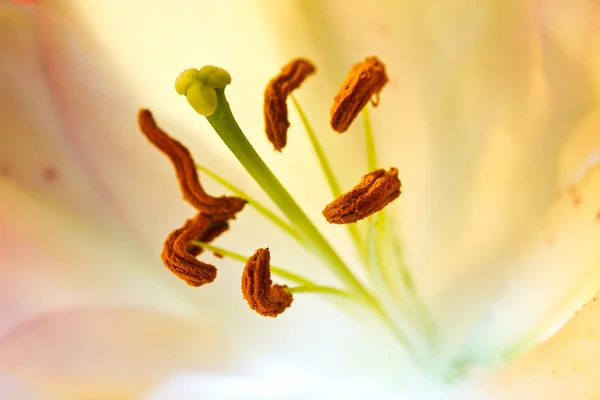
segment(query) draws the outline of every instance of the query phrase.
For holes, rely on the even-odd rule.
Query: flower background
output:
[[[226,92],[239,123],[263,157],[313,217],[330,199],[324,179],[314,179],[317,164],[294,116],[288,149],[276,155],[262,133],[262,96],[265,84],[287,60],[300,55],[314,60],[320,71],[298,93],[345,188],[365,172],[366,164],[355,161],[363,145],[359,126],[341,137],[330,133],[326,126],[331,98],[351,64],[375,53],[387,64],[390,81],[373,116],[380,163],[399,167],[404,193],[393,209],[409,264],[441,324],[446,353],[459,349],[481,361],[497,362],[500,353],[549,322],[559,325],[598,290],[596,220],[600,178],[593,168],[576,194],[569,189],[596,160],[599,141],[598,4],[588,1],[514,1],[391,2],[289,1],[164,2],[160,1],[39,1],[21,4],[0,1],[0,111],[4,127],[0,136],[0,266],[3,272],[0,299],[0,384],[25,398],[129,398],[146,394],[152,399],[187,395],[191,398],[326,398],[329,392],[359,397],[364,393],[393,397],[404,385],[402,350],[385,333],[363,328],[320,298],[298,297],[292,309],[276,320],[265,320],[249,312],[239,293],[240,265],[220,260],[218,281],[200,289],[189,288],[171,276],[157,258],[165,235],[191,214],[181,199],[170,165],[139,134],[134,120],[138,107],[152,108],[162,126],[188,146],[197,158],[261,199],[260,195],[208,126],[173,91],[173,80],[182,69],[211,63],[229,69],[234,82]],[[595,304],[578,316],[584,321],[554,340],[557,353],[543,348],[473,384],[502,396],[500,386],[514,391],[506,398],[524,398],[543,389],[556,396],[581,389],[582,397],[594,392],[589,356],[596,347],[594,340],[577,338],[597,335],[585,315],[594,315]],[[327,279],[314,259],[246,209],[221,243],[245,254],[268,244],[276,262]],[[350,241],[335,228],[317,220],[318,227],[352,260]],[[554,372],[554,364],[578,366]],[[212,193],[222,189],[207,182]],[[246,393],[227,392],[242,387]]]

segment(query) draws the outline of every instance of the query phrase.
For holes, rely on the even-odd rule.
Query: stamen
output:
[[[400,193],[401,182],[398,177],[398,170],[392,166],[388,172],[383,169],[378,169],[363,176],[358,185],[348,192],[343,194],[326,206],[322,212],[328,222],[334,224],[344,224],[356,222],[373,214],[379,211],[392,201],[399,197]]]
[[[229,229],[229,224],[225,221],[221,221],[217,220],[212,222],[207,230],[201,234],[201,235],[194,239],[199,242],[204,242],[209,243],[211,242],[223,233]],[[202,247],[194,245],[193,243],[189,243],[186,250],[188,253],[196,257],[201,254],[204,250]],[[214,252],[212,253],[216,255],[218,253]]]
[[[240,188],[234,185],[213,171],[202,165],[196,165],[196,168],[204,173],[219,183],[239,197],[245,199],[248,205],[255,208],[254,209],[283,230],[300,243],[304,243],[304,240],[296,228],[291,225],[273,212],[266,206],[240,189]]]
[[[211,217],[215,220],[225,220],[234,218],[236,213],[242,210],[246,202],[242,199],[234,196],[226,196],[214,197],[207,194],[201,186],[194,162],[190,153],[184,146],[158,127],[150,111],[146,109],[140,109],[138,116],[138,122],[141,130],[149,140],[153,144],[166,155],[169,157],[176,171],[183,197],[190,204],[199,211]]]
[[[283,67],[280,73],[269,82],[266,88],[264,96],[264,107],[265,131],[268,139],[273,145],[276,151],[280,151],[286,145],[287,139],[287,131],[290,125],[288,118],[288,111],[286,102],[287,98],[292,91],[298,88],[307,77],[315,71],[315,67],[310,61],[298,58],[293,60]]]
[[[191,242],[197,240],[209,240],[213,239],[225,230],[223,227],[223,222],[218,222],[215,227],[213,220],[199,212],[193,219],[188,219],[182,227],[173,231],[166,239],[161,257],[166,267],[177,276],[182,279],[190,286],[200,286],[211,282],[215,280],[217,274],[217,270],[213,265],[202,262],[194,257],[199,253],[198,249],[203,250],[198,246],[191,245]]]
[[[292,294],[286,291],[287,285],[273,284],[271,279],[270,264],[270,253],[268,249],[258,249],[250,259],[246,263],[242,277],[242,292],[251,309],[264,316],[275,317],[284,312],[286,308],[290,306],[293,300]]]
[[[331,125],[333,129],[339,133],[345,132],[349,127],[356,117],[372,98],[372,105],[377,106],[379,102],[379,93],[388,80],[384,65],[380,60],[375,57],[367,57],[364,62],[353,65],[341,87],[335,96],[333,105],[331,109]]]

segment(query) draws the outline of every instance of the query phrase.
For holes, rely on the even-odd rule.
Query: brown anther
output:
[[[268,249],[258,249],[247,262],[244,269],[242,277],[242,292],[251,309],[264,316],[275,317],[284,312],[286,308],[290,306],[293,300],[292,294],[285,290],[286,285],[273,284],[270,271],[270,253]]]
[[[377,57],[368,57],[362,62],[353,65],[347,76],[335,97],[331,110],[331,125],[333,129],[339,133],[345,132],[357,116],[372,98],[372,106],[377,106],[379,102],[379,93],[388,80],[384,65]]]
[[[198,249],[189,242],[200,239],[206,241],[208,232],[214,229],[213,222],[208,216],[199,213],[192,219],[188,219],[182,227],[171,232],[165,241],[161,257],[163,262],[168,269],[174,274],[185,281],[189,286],[200,286],[212,282],[216,278],[217,270],[213,265],[202,262],[196,258],[197,252],[189,249]]]
[[[193,240],[200,242],[210,243],[211,242],[223,233],[229,229],[229,224],[225,221],[212,221],[209,225],[209,227],[196,238]],[[195,245],[190,243],[187,248],[187,252],[193,256],[197,256],[201,254],[204,249]]]
[[[326,206],[322,212],[328,222],[334,224],[341,224],[354,223],[379,211],[392,201],[399,197],[400,193],[401,182],[398,177],[398,170],[392,166],[387,172],[383,169],[378,169],[363,176],[358,185],[348,192],[343,194]]]
[[[138,123],[141,130],[152,144],[169,157],[176,171],[177,176],[184,199],[199,211],[215,220],[225,220],[234,218],[236,213],[242,210],[246,202],[241,198],[233,196],[226,196],[214,197],[207,194],[201,186],[194,162],[189,151],[184,146],[158,127],[150,111],[146,109],[140,109],[138,116]]]
[[[264,107],[265,131],[268,139],[273,145],[276,151],[280,151],[286,145],[287,139],[287,131],[290,125],[288,118],[288,113],[286,101],[289,94],[294,90],[298,88],[307,77],[315,71],[314,65],[308,60],[299,58],[293,60],[284,66],[279,74],[272,79],[267,85],[264,96]]]

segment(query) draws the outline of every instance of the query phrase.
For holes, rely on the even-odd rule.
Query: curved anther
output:
[[[373,214],[379,211],[392,201],[399,197],[401,182],[398,177],[398,170],[392,166],[387,172],[383,169],[378,169],[363,176],[358,184],[348,192],[341,195],[326,206],[322,212],[328,222],[334,224],[344,224],[356,222]]]
[[[330,122],[333,129],[339,133],[345,132],[357,116],[371,99],[373,106],[377,106],[379,102],[379,93],[388,80],[384,65],[377,57],[368,57],[362,62],[353,65],[337,94],[335,95],[333,105],[331,109],[331,118]]]
[[[275,317],[284,312],[286,308],[290,306],[293,300],[292,294],[285,290],[286,285],[273,284],[271,279],[270,264],[270,253],[268,249],[258,249],[254,254],[247,262],[244,269],[242,279],[242,292],[251,309],[264,316]]]
[[[198,251],[198,247],[192,245],[191,241],[199,241],[208,242],[212,240],[227,229],[227,223],[222,221],[215,222],[210,218],[200,213],[193,218],[187,220],[181,228],[177,229],[170,233],[165,241],[161,257],[165,266],[174,274],[185,281],[189,286],[200,286],[211,282],[215,280],[217,274],[217,270],[213,265],[200,261],[196,257],[202,250]]]
[[[290,125],[288,118],[288,111],[286,102],[287,98],[292,91],[298,88],[307,77],[315,71],[314,65],[309,61],[305,59],[298,58],[293,60],[284,66],[278,75],[271,79],[266,88],[264,96],[264,108],[265,130],[268,139],[273,145],[276,150],[280,151],[287,144],[287,131]]]
[[[169,157],[175,169],[184,199],[200,212],[217,220],[225,220],[234,218],[236,213],[242,210],[246,202],[241,198],[233,196],[226,196],[214,197],[207,194],[201,186],[194,162],[190,153],[184,146],[158,127],[150,111],[146,109],[140,109],[138,116],[138,122],[141,130],[152,144]]]

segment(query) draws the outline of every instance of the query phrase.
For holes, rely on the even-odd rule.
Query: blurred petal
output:
[[[598,356],[600,352],[600,304],[596,297],[587,304],[555,335],[529,352],[491,374],[487,381],[488,399],[509,399],[514,400],[538,398],[549,400],[578,399],[594,399],[600,397],[600,370],[598,366]]]
[[[0,338],[0,370],[7,370],[28,384],[53,398],[68,399],[129,399],[137,397],[157,381],[165,379],[174,371],[191,368],[218,372],[231,362],[232,354],[229,347],[224,342],[225,337],[191,320],[145,310],[122,308],[80,308],[57,313],[48,313],[21,326]]]
[[[550,329],[561,323],[595,293],[600,285],[600,273],[598,269],[600,233],[600,166],[596,165],[575,185],[564,190],[542,220],[531,228],[517,248],[517,252],[507,261],[510,266],[503,280],[502,290],[484,308],[481,315],[481,323],[485,328],[475,329],[467,344],[473,357],[485,355],[491,349],[501,350],[507,358],[533,343]]]
[[[13,400],[47,400],[48,398],[42,396],[31,388],[26,386],[21,382],[13,377],[14,376],[7,375],[2,371],[0,374],[0,391],[4,397]]]
[[[38,192],[79,211],[99,213],[103,211],[100,201],[84,171],[78,168],[76,157],[62,133],[61,122],[56,113],[56,105],[42,70],[35,40],[35,28],[31,11],[28,7],[15,5],[9,2],[1,2],[0,7],[0,72],[0,118],[3,124],[3,130],[0,136],[0,176],[18,183],[27,189]]]
[[[0,284],[0,335],[18,324],[46,313],[69,308],[96,305],[126,305],[143,307],[199,317],[198,311],[185,300],[186,293],[162,266],[158,257],[146,254],[110,221],[104,221],[102,217],[92,218],[69,210],[45,198],[17,187],[0,178],[0,268],[3,278]]]

